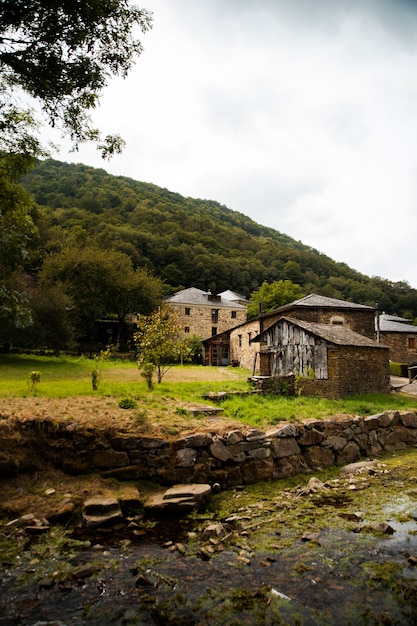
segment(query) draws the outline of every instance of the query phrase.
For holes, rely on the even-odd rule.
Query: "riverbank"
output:
[[[325,624],[362,625],[387,624],[412,625],[417,621],[417,474],[417,450],[413,448],[350,469],[333,467],[325,471],[284,480],[237,487],[214,495],[207,510],[181,519],[133,519],[130,529],[84,529],[80,526],[55,526],[45,533],[27,535],[19,526],[7,538],[5,526],[1,525],[2,567],[0,591],[0,624],[23,626],[56,620],[61,624],[102,626],[107,624],[153,626],[239,624],[251,626],[281,624],[321,625]],[[25,484],[16,482],[13,486],[31,493],[48,492],[52,498],[50,477],[39,474]],[[18,558],[13,557],[12,542],[19,543]],[[71,489],[70,483],[64,481],[62,489]]]

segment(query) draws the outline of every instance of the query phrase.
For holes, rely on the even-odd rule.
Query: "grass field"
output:
[[[206,418],[202,415],[192,420],[187,409],[208,403],[204,396],[212,391],[247,392],[254,390],[247,381],[249,374],[247,370],[232,367],[174,366],[168,370],[161,384],[156,383],[153,390],[148,390],[135,362],[124,360],[111,360],[100,363],[99,390],[93,391],[91,379],[92,371],[97,365],[96,361],[83,357],[44,357],[24,355],[0,355],[0,411],[19,416],[52,415],[56,418],[87,419],[128,419],[150,431],[161,430],[174,434],[180,432],[214,425],[215,420]],[[248,395],[233,395],[222,402],[222,418],[217,420],[219,427],[224,427],[227,422],[266,429],[281,422],[288,421],[294,422],[309,418],[319,419],[337,414],[370,415],[389,409],[417,409],[417,398],[396,393],[387,395],[377,394],[360,395],[338,400],[332,400],[316,397],[297,396],[293,397]],[[31,391],[28,381],[31,371],[40,372],[40,380]],[[134,402],[135,407],[127,412],[119,407],[120,400],[127,398]]]

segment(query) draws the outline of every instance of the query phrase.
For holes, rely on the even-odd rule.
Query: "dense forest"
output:
[[[273,229],[258,224],[253,220],[214,201],[188,198],[148,183],[139,182],[126,177],[109,175],[106,171],[79,164],[69,164],[53,160],[38,163],[23,179],[24,186],[33,196],[38,206],[34,209],[34,219],[39,231],[37,254],[32,255],[32,273],[36,273],[48,253],[57,252],[72,242],[85,240],[104,249],[122,252],[130,257],[134,267],[143,268],[162,280],[165,294],[190,286],[219,292],[229,288],[249,297],[265,282],[288,280],[300,285],[304,294],[315,293],[373,306],[377,303],[381,310],[413,319],[417,318],[417,291],[404,282],[392,282],[380,277],[368,277]]]

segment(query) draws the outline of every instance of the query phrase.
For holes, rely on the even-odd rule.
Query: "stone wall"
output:
[[[239,305],[235,306],[230,301],[230,306],[224,306],[224,300],[221,307],[214,301],[206,305],[200,305],[169,303],[168,306],[178,317],[179,324],[183,332],[183,336],[188,336],[196,335],[205,340],[213,335],[212,329],[216,328],[218,334],[245,322],[247,317],[247,312],[246,308]],[[212,319],[212,309],[217,310],[217,318]],[[190,329],[185,333],[185,328]]]
[[[75,423],[68,424],[39,419],[23,422],[4,420],[0,423],[0,476],[12,476],[20,471],[33,471],[50,465],[73,475],[97,472],[104,476],[125,480],[149,479],[165,485],[180,483],[218,483],[224,488],[267,480],[274,480],[336,465],[342,465],[357,461],[362,457],[374,457],[386,452],[390,452],[417,445],[417,413],[408,411],[387,411],[370,417],[340,416],[336,418],[286,424],[266,433],[256,429],[245,431],[235,429],[224,434],[212,433],[195,433],[175,440],[147,437],[110,430],[98,433]]]
[[[378,348],[351,346],[328,346],[328,380],[309,380],[303,381],[303,393],[307,395],[317,395],[335,399],[359,393],[389,393],[391,388],[388,355],[388,348]]]
[[[373,310],[342,309],[344,310],[321,308],[314,309],[293,307],[295,308],[285,312],[285,316],[305,321],[326,324],[342,323],[347,328],[371,339],[375,340],[375,320]]]
[[[412,349],[408,347],[408,340],[413,338],[417,344],[417,338],[415,334],[381,332],[381,343],[389,347],[389,360],[396,362],[410,364],[417,361],[417,348]]]
[[[260,333],[260,323],[258,319],[254,319],[243,326],[232,330],[230,334],[230,361],[237,361],[241,367],[252,371],[254,364],[255,355],[259,352],[260,345],[258,342],[254,343],[250,341]]]
[[[310,379],[306,378],[301,380],[301,390],[304,395],[315,395],[328,398],[336,399],[360,393],[389,393],[391,389],[388,354],[388,347],[343,346],[327,345],[327,355],[328,379]],[[260,375],[267,377],[270,371],[269,352],[263,352],[260,356]]]

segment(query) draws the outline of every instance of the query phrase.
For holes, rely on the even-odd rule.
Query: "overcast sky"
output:
[[[126,80],[114,80],[103,94],[101,106],[94,114],[94,123],[106,133],[119,132],[128,143],[122,155],[104,162],[92,146],[71,154],[63,148],[56,158],[102,167],[111,173],[153,183],[186,196],[215,200],[324,253],[367,275],[408,282],[417,289],[417,0],[144,0],[144,6],[154,13],[154,28],[142,38],[145,50]]]

